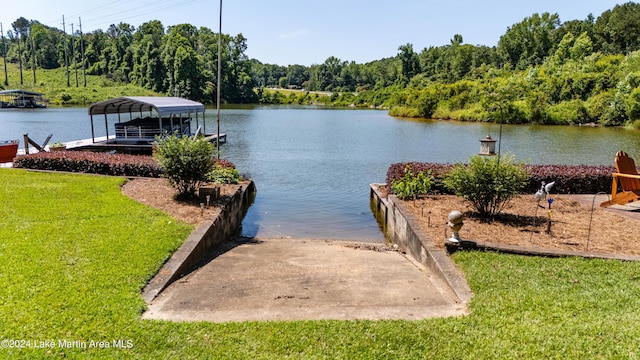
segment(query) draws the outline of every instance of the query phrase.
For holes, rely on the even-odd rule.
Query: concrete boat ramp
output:
[[[206,321],[219,322],[242,321],[305,320],[331,319],[342,320],[419,319],[467,314],[466,306],[440,277],[433,274],[431,270],[391,247],[381,244],[309,239],[258,239],[238,238],[222,245],[212,259],[195,271],[174,282],[151,301],[143,318],[179,321]]]

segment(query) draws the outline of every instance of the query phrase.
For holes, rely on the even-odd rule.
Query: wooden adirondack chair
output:
[[[616,155],[615,162],[616,172],[613,173],[611,200],[604,202],[599,205],[602,207],[607,207],[616,204],[623,205],[632,202],[640,200],[640,174],[638,174],[634,160],[623,151],[619,151]],[[622,191],[618,193],[618,185],[620,185]]]

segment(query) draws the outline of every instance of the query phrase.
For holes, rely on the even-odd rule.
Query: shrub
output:
[[[176,197],[184,199],[195,198],[197,189],[208,180],[208,174],[214,169],[214,163],[212,159],[216,151],[214,145],[202,138],[180,137],[173,135],[157,138],[157,144],[154,149],[154,156],[163,169],[165,178],[166,176],[170,183],[177,191]]]
[[[223,166],[216,163],[212,171],[207,174],[208,181],[221,184],[237,184],[243,178],[234,167]]]
[[[389,111],[390,116],[415,118],[420,116],[418,109],[410,107],[404,106],[393,106]]]
[[[472,207],[478,212],[481,217],[491,217],[501,212],[509,201],[519,193],[526,185],[529,175],[521,164],[513,164],[513,156],[491,157],[473,156],[470,161],[469,165],[456,164],[446,176],[444,180],[445,186],[456,194],[470,202]]]
[[[612,181],[611,173],[615,171],[614,166],[576,165],[523,165],[530,176],[525,187],[520,192],[533,194],[540,188],[542,180],[547,183],[555,181],[553,192],[563,194],[593,194],[604,191],[610,191]],[[403,176],[405,166],[410,165],[413,172],[424,171],[431,171],[433,178],[431,189],[431,193],[438,193],[451,194],[452,192],[444,186],[443,179],[453,166],[449,164],[427,163],[413,162],[409,163],[395,163],[388,168],[386,181],[388,193],[393,193],[390,184]]]
[[[569,101],[565,101],[548,107],[547,112],[548,115],[547,124],[560,125],[566,125],[572,123],[584,123],[589,121],[589,116],[586,108],[581,100],[573,100]]]
[[[611,175],[616,169],[612,166],[574,165],[525,165],[525,169],[529,173],[530,177],[523,191],[523,192],[532,194],[539,189],[543,181],[546,183],[555,182],[553,189],[553,193],[570,194],[595,194],[602,191],[611,191],[612,178]]]
[[[451,169],[452,165],[448,164],[428,163],[411,162],[409,163],[396,163],[391,165],[388,170],[386,179],[387,189],[388,193],[393,193],[393,190],[390,185],[405,175],[405,170],[408,166],[413,173],[417,173],[422,172],[430,174],[432,178],[430,191],[433,193],[449,193],[447,189],[443,186],[442,180],[445,174]]]
[[[105,175],[119,176],[160,177],[163,172],[157,161],[150,156],[121,154],[116,154],[82,151],[58,151],[54,152],[42,152],[20,156],[13,160],[13,167],[38,170],[64,171],[82,173],[93,173]]]
[[[431,187],[432,178],[430,171],[425,172],[421,171],[414,175],[409,165],[407,165],[404,171],[404,175],[399,179],[395,181],[391,184],[391,187],[394,192],[400,199],[404,200],[412,198],[414,199],[421,195],[426,195],[429,191]]]

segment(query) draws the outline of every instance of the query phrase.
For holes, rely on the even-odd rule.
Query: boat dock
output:
[[[134,154],[152,154],[153,143],[149,142],[135,141],[126,142],[120,140],[116,141],[116,135],[111,135],[107,138],[106,136],[100,137],[96,137],[94,143],[93,139],[86,139],[68,142],[64,143],[67,150],[80,151],[111,152]],[[217,134],[204,135],[204,139],[217,145],[219,140],[220,144],[226,143],[226,134],[223,133],[219,135]]]
[[[152,152],[153,145],[148,143],[142,144],[138,144],[132,143],[128,144],[124,143],[112,143],[116,139],[116,135],[110,135],[109,137],[105,136],[100,137],[70,141],[62,143],[65,149],[65,150],[76,151],[114,152],[119,153],[142,154],[151,154]],[[215,134],[204,135],[204,139],[217,145],[219,137],[220,144],[226,143],[227,137],[225,133],[219,135]],[[38,153],[40,150],[34,147],[30,146],[28,151],[24,148],[19,148],[17,151],[17,155],[24,155],[30,153]],[[45,151],[51,151],[50,146],[46,144],[41,148]]]
[[[198,102],[178,97],[164,97],[142,96],[140,97],[120,97],[92,104],[89,108],[91,127],[91,138],[67,142],[53,148],[48,145],[51,135],[41,145],[30,139],[26,133],[24,143],[25,149],[18,154],[27,154],[40,151],[70,150],[151,155],[158,136],[165,136],[169,133],[179,137],[202,138],[218,146],[227,142],[227,136],[223,133],[207,134],[205,126],[204,105]],[[104,119],[104,136],[96,136],[94,115]],[[116,122],[110,131],[109,120]]]
[[[10,90],[4,90],[0,91],[0,108],[46,108],[46,99],[44,98],[44,94],[36,92],[17,89]]]

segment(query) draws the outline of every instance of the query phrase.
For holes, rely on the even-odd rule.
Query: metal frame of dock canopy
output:
[[[147,111],[151,114],[155,111],[158,115],[161,128],[162,126],[162,117],[167,116],[177,115],[181,117],[185,114],[189,116],[194,112],[196,116],[196,126],[199,127],[199,121],[198,114],[202,112],[203,127],[202,132],[205,133],[205,126],[204,115],[205,109],[204,105],[198,102],[178,97],[162,97],[143,96],[139,97],[120,97],[92,104],[88,110],[91,120],[92,141],[95,143],[95,137],[93,115],[104,115],[105,127],[107,138],[109,138],[107,115],[112,114],[118,114],[118,122],[120,122],[120,114],[129,113],[131,119],[133,112],[139,112],[141,117],[143,112]]]
[[[16,89],[12,89],[10,90],[4,90],[0,91],[0,101],[2,101],[10,99],[15,101],[15,97],[19,97],[23,98],[22,101],[25,99],[31,99],[34,103],[31,107],[46,107],[45,102],[44,94],[42,93],[24,90]],[[4,106],[0,103],[0,109]],[[22,106],[24,107],[28,107],[30,106]]]

